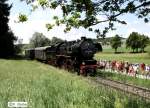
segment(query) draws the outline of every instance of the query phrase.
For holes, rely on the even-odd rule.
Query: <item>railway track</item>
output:
[[[115,81],[110,79],[105,79],[100,77],[96,77],[96,79],[94,81],[97,83],[103,84],[104,85],[109,86],[116,89],[129,93],[139,96],[146,99],[146,100],[150,100],[150,89],[137,86],[129,84],[124,83],[119,81]]]

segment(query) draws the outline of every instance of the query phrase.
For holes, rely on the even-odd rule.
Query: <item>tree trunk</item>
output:
[[[141,48],[142,53],[144,53],[144,48]]]
[[[136,53],[138,53],[138,48],[136,48]]]
[[[115,48],[115,54],[117,52],[117,48]]]
[[[132,49],[133,54],[134,53],[134,49]]]

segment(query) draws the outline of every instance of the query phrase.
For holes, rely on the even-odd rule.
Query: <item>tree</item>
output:
[[[5,2],[8,0],[1,0],[0,3],[0,57],[6,57],[14,55],[15,52],[14,47],[14,42],[16,39],[16,38],[12,32],[9,28],[8,24],[9,18],[8,19],[10,12],[11,6],[10,6]]]
[[[53,37],[51,41],[51,45],[57,44],[58,43],[63,42],[63,40],[59,38],[55,37]]]
[[[35,32],[30,40],[30,46],[33,48],[37,47],[41,47],[50,45],[51,41],[45,36],[41,33]]]
[[[121,37],[118,36],[120,35],[114,35],[116,36],[112,38],[111,42],[111,46],[114,50],[115,48],[115,54],[117,51],[118,47],[121,47],[122,42],[121,41]]]
[[[139,43],[139,34],[136,32],[132,32],[129,36],[126,41],[126,46],[127,48],[131,48],[133,51],[134,52],[136,48],[136,52],[138,52],[138,50],[139,46],[140,48]]]
[[[141,45],[139,45],[141,49],[141,52],[144,52],[145,47],[148,45],[149,41],[150,41],[148,36],[142,35],[139,36],[140,42],[139,44]]]
[[[129,36],[126,41],[126,46],[127,48],[131,48],[133,51],[134,52],[136,48],[136,52],[138,52],[138,49],[141,49],[141,52],[144,52],[144,48],[148,45],[149,41],[149,38],[147,36],[143,35],[140,34],[136,32],[132,32]]]
[[[23,49],[23,39],[19,39],[18,38],[17,43],[15,46],[15,53],[17,54],[22,53]]]
[[[145,22],[148,22],[149,20],[150,9],[148,6],[150,5],[150,1],[148,0],[22,0],[20,1],[25,1],[33,7],[32,11],[33,11],[40,6],[39,5],[43,8],[48,8],[55,9],[59,6],[61,7],[63,15],[62,17],[54,16],[55,24],[48,24],[45,26],[49,29],[48,30],[52,29],[53,26],[58,26],[61,24],[66,24],[66,27],[64,31],[65,32],[69,31],[72,27],[78,28],[82,26],[90,31],[95,31],[98,35],[98,37],[100,36],[104,37],[105,34],[110,30],[114,30],[114,24],[115,22],[123,24],[125,24],[127,23],[123,20],[122,20],[120,16],[128,13],[136,15],[139,18],[143,18]],[[98,27],[94,30],[91,27],[91,26],[106,22],[104,23],[108,23],[104,30],[100,31]],[[20,17],[19,16],[21,22],[28,20],[26,19],[24,15],[21,14]],[[34,3],[32,3],[36,1],[38,2],[38,5],[34,5]],[[82,14],[82,19],[81,17]]]
[[[150,56],[150,42],[149,42],[147,50],[148,50],[149,58]]]

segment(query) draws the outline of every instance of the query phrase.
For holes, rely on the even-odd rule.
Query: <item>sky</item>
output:
[[[46,23],[53,23],[53,21],[52,19],[54,15],[58,15],[60,16],[62,15],[61,10],[59,7],[55,10],[49,9],[42,10],[44,9],[38,9],[34,12],[31,13],[30,11],[31,7],[29,6],[24,2],[20,2],[20,0],[9,0],[9,4],[13,3],[13,7],[11,9],[9,19],[9,25],[14,34],[20,39],[23,39],[23,43],[29,43],[29,41],[32,36],[35,32],[39,32],[44,34],[44,35],[50,39],[54,36],[66,40],[73,40],[78,39],[82,36],[85,36],[91,38],[96,38],[96,34],[89,31],[81,27],[79,28],[81,29],[72,29],[70,32],[66,33],[63,32],[64,28],[64,26],[55,27],[51,30],[49,31],[48,32],[45,26]],[[115,24],[115,27],[118,29],[114,31],[110,31],[106,36],[107,37],[111,37],[115,35],[115,34],[119,34],[121,36],[127,38],[131,32],[137,32],[143,34],[144,34],[150,37],[150,29],[149,31],[150,26],[150,22],[148,23],[144,23],[144,21],[140,19],[140,20],[136,17],[132,15],[129,14],[125,15],[120,17],[120,18],[127,21],[127,25]],[[19,13],[23,13],[27,15],[28,15],[29,18],[27,22],[21,23],[16,23],[16,22],[18,19]],[[106,25],[105,24],[104,22],[103,24],[100,24],[93,27],[95,28],[102,28]]]

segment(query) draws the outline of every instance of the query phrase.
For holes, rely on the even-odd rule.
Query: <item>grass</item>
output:
[[[149,57],[148,53],[128,53],[131,52],[131,49],[126,49],[124,44],[123,46],[118,48],[118,52],[123,52],[121,53],[115,54],[114,51],[115,50],[110,47],[112,46],[103,46],[103,52],[102,52],[95,54],[95,59],[100,60],[98,59],[109,60],[114,60],[123,61],[127,61],[131,63],[141,63],[150,64],[150,55]],[[147,48],[146,46],[145,51],[148,51],[148,47]]]
[[[108,53],[114,53],[116,51],[113,49],[112,48],[110,45],[106,45],[101,47],[103,47],[103,52]],[[120,47],[116,50],[119,52],[130,52],[131,50],[130,49],[125,47],[125,45],[122,45],[122,47]]]
[[[117,50],[118,52],[127,53],[132,52],[132,49],[130,48],[126,48],[126,45],[124,43],[120,48],[119,46]],[[106,53],[114,53],[116,51],[113,49],[112,48],[110,45],[105,45],[101,47],[103,47],[103,52]],[[145,51],[149,51],[149,47],[148,45],[145,49]],[[140,50],[140,49],[139,48],[139,50]]]
[[[125,53],[117,54],[111,53],[107,53],[101,52],[103,53],[97,53],[95,56],[95,57],[98,61],[99,59],[106,60],[112,60],[123,61],[127,61],[131,63],[141,63],[150,64],[150,58],[147,53],[139,53],[135,54],[131,53]]]
[[[137,78],[135,77],[128,76],[114,73],[108,72],[104,72],[99,70],[98,72],[99,76],[106,78],[108,78],[114,80],[119,81],[130,84],[136,85],[141,87],[145,87],[150,89],[150,80]]]
[[[126,93],[120,92],[117,91],[109,88],[110,87],[99,86],[91,82],[87,79],[83,77],[79,77],[74,74],[69,73],[63,70],[60,70],[50,66],[35,61],[19,60],[8,60],[0,59],[0,108],[7,108],[7,102],[16,101],[23,101],[28,102],[28,106],[31,108],[146,108],[150,107],[150,102],[147,102],[142,99],[135,97],[131,95],[127,95]]]

